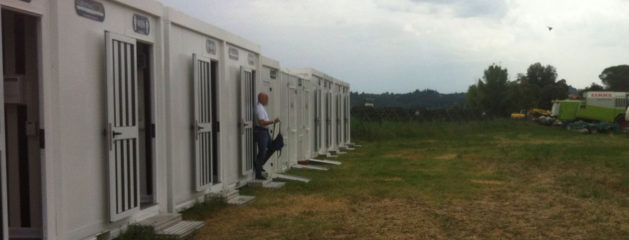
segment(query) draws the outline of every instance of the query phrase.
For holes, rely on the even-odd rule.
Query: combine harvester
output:
[[[552,116],[557,118],[563,122],[568,128],[575,129],[586,129],[591,132],[596,131],[625,130],[627,127],[626,112],[629,95],[629,92],[592,91],[583,93],[585,100],[557,100],[553,101]]]

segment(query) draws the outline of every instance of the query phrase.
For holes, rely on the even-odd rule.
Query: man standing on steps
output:
[[[258,93],[258,102],[255,108],[255,118],[254,137],[257,144],[258,152],[255,159],[254,164],[255,174],[256,179],[261,180],[266,180],[262,173],[263,169],[262,168],[266,161],[266,157],[268,149],[269,144],[272,140],[269,132],[268,125],[276,123],[280,121],[279,118],[276,118],[272,121],[270,121],[267,113],[265,107],[268,103],[268,95],[264,93]]]

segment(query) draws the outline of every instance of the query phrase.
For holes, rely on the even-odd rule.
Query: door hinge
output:
[[[45,133],[44,129],[40,129],[39,132],[39,137],[40,149],[45,149]]]

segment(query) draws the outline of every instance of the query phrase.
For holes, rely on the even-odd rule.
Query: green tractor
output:
[[[629,92],[591,91],[593,92],[585,92],[584,95],[585,100],[557,100],[553,101],[552,115],[565,122],[569,121],[582,120],[590,122],[616,123],[621,130],[624,130],[627,126],[627,122],[625,118],[628,102],[629,104]]]

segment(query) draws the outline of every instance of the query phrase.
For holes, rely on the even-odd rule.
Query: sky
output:
[[[629,63],[629,1],[623,0],[371,0],[159,0],[164,4],[243,37],[260,45],[263,55],[278,60],[283,67],[311,67],[350,83],[352,91],[375,93],[389,92],[402,93],[420,89],[432,89],[444,93],[463,92],[482,77],[483,70],[494,63],[507,68],[510,80],[515,79],[518,73],[525,73],[529,65],[538,62],[556,67],[559,77],[578,89],[588,86],[593,82],[600,83],[598,76],[605,68]]]

